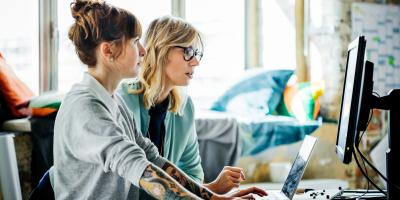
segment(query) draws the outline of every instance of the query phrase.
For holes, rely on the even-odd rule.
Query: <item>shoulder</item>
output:
[[[134,79],[128,79],[130,80],[125,80],[121,82],[116,91],[116,95],[118,95],[120,99],[122,99],[125,105],[126,105],[133,113],[135,109],[141,106],[141,104],[139,98],[142,95],[138,94],[135,94],[134,91],[138,89],[139,89],[139,82],[138,82]]]
[[[188,115],[188,113],[192,113],[193,111],[193,103],[190,96],[188,95],[186,87],[176,87],[174,90],[174,95],[177,95],[179,99],[179,105],[177,112],[175,113],[177,116],[181,116]]]
[[[136,95],[131,92],[138,89],[139,89],[140,85],[139,81],[136,79],[126,79],[122,81],[121,82],[117,89],[117,94],[118,92],[121,96],[123,95],[131,95],[129,94]]]
[[[190,96],[187,95],[187,97],[186,95],[182,101],[182,108],[184,111],[184,113],[194,113],[194,105],[192,100]]]
[[[182,101],[182,103],[180,108],[178,112],[178,113],[175,114],[177,118],[179,118],[185,122],[186,123],[190,124],[194,121],[195,111],[193,102],[190,96],[186,96]]]
[[[89,87],[76,85],[67,93],[61,105],[71,106],[72,107],[76,107],[87,106],[93,104],[100,104],[101,102],[95,95],[91,90]]]
[[[80,89],[75,89],[68,92],[62,102],[61,106],[59,110],[58,115],[65,117],[85,119],[86,118],[90,118],[102,116],[109,115],[113,112],[107,106],[90,91],[90,88],[78,88]]]

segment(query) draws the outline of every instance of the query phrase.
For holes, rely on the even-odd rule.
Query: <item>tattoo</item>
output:
[[[191,192],[195,194],[203,199],[210,199],[214,195],[211,191],[204,187],[200,184],[193,180],[182,172],[182,171],[172,164],[168,162],[167,161],[163,167],[162,167],[167,173],[184,187]]]
[[[151,164],[145,169],[145,170],[139,182],[140,187],[148,193],[154,197],[158,199],[174,199],[185,200],[200,199],[191,193],[181,186],[178,182],[173,179],[166,173],[159,168]]]

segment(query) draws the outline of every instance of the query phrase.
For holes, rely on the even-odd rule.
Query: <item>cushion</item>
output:
[[[29,104],[29,108],[30,108],[32,112],[32,116],[41,117],[47,116],[53,113],[57,112],[61,104],[62,99],[64,95],[60,93],[54,92],[48,92],[38,96],[32,97]]]
[[[323,94],[323,88],[322,84],[317,83],[303,82],[304,83],[299,83],[292,85],[288,85],[285,89],[283,94],[283,98],[279,104],[276,110],[275,114],[294,117],[300,121],[316,120],[320,109],[319,97]]]
[[[33,93],[26,84],[21,81],[12,70],[10,66],[6,62],[2,55],[0,53],[0,92],[4,99],[5,106],[11,115],[10,118],[19,118],[27,116],[29,114],[29,110],[26,107],[29,100],[33,95]]]
[[[232,86],[212,105],[211,110],[220,111],[231,111],[236,113],[253,114],[258,114],[262,115],[271,114],[276,108],[281,100],[282,94],[287,82],[293,73],[293,70],[273,70],[257,69],[255,70],[248,70],[242,79],[238,81]]]

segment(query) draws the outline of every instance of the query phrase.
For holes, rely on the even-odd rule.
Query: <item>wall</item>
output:
[[[347,53],[347,45],[355,38],[351,38],[352,33],[351,20],[351,6],[353,2],[357,2],[380,3],[381,1],[340,0],[309,0],[309,13],[305,31],[308,44],[306,48],[307,61],[311,81],[325,81],[325,89],[324,94],[321,98],[321,114],[325,117],[330,119],[337,120],[339,116],[343,85]],[[362,144],[360,148],[367,157],[370,151],[376,142],[380,140],[386,129],[386,122],[385,113],[375,110],[366,135],[363,139]],[[354,177],[353,186],[359,188],[366,188],[367,182],[356,166],[353,171]],[[373,181],[377,183],[378,178],[376,174],[369,174],[377,181]],[[400,1],[388,1],[386,2],[399,4]],[[371,173],[371,169],[367,170]]]
[[[319,81],[324,80],[325,84],[325,92],[321,99],[321,114],[328,118],[336,120],[340,113],[340,106],[346,61],[347,49],[347,45],[355,38],[351,38],[351,4],[354,2],[361,2],[378,3],[382,1],[338,0],[308,0],[309,10],[306,14],[306,21],[305,25],[306,39],[307,44],[305,49],[307,57],[307,65],[309,68],[309,76],[312,81]],[[398,3],[398,1],[392,1],[390,2]]]

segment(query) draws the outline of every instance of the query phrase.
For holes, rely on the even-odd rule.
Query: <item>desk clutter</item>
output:
[[[335,200],[339,200],[343,199],[350,200],[354,199],[355,200],[373,199],[376,200],[383,199],[387,199],[386,195],[381,193],[377,190],[367,190],[363,189],[353,190],[343,190],[343,189],[339,187],[338,189],[326,189],[320,190],[308,189],[307,188],[303,194],[297,194],[294,199],[297,200],[304,200],[308,199],[325,200],[331,199]]]

